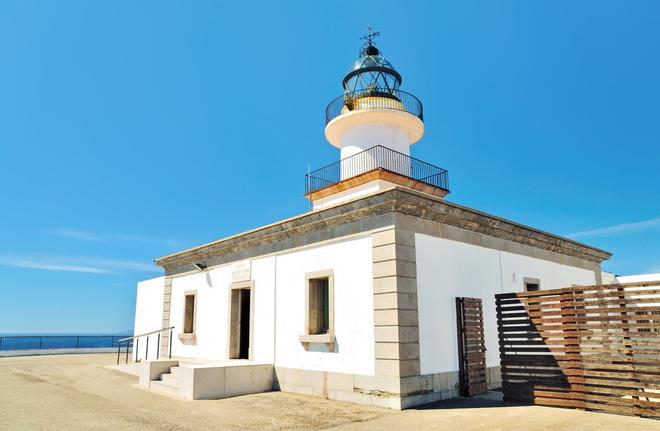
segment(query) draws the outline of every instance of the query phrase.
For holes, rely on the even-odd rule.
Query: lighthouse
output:
[[[329,143],[338,149],[335,161],[305,174],[305,195],[311,203],[311,211],[167,255],[154,261],[163,268],[163,276],[140,282],[137,292],[133,358],[139,364],[140,384],[154,390],[189,399],[216,399],[265,391],[278,390],[395,409],[401,409],[467,394],[472,395],[502,386],[499,350],[501,339],[495,294],[517,301],[519,291],[557,289],[567,285],[589,286],[602,283],[600,264],[611,253],[445,200],[448,191],[448,171],[414,157],[411,147],[423,137],[425,128],[422,103],[416,96],[401,90],[403,78],[374,43],[375,33],[370,30],[353,64],[341,81],[342,88],[326,109],[325,135]]]
[[[402,76],[374,44],[374,38],[380,33],[374,32],[370,28],[359,56],[342,80],[344,93],[330,102],[326,110],[326,122],[325,135],[329,143],[341,150],[341,160],[375,146],[380,145],[406,155],[410,155],[410,146],[420,140],[424,133],[423,112],[423,105],[417,97],[401,90]]]
[[[321,209],[375,192],[395,187],[407,187],[442,198],[448,193],[447,171],[411,157],[411,146],[419,141],[424,134],[423,105],[417,97],[401,89],[403,78],[375,44],[375,37],[380,34],[370,28],[357,57],[342,80],[343,93],[329,102],[325,114],[325,137],[329,143],[340,150],[340,161],[307,174],[306,182],[306,196],[312,203],[312,209]]]

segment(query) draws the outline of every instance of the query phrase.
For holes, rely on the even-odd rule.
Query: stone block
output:
[[[418,326],[418,310],[398,310],[398,324],[401,326]]]
[[[374,338],[375,342],[399,342],[400,338],[399,326],[392,326],[376,326],[374,329]]]
[[[341,373],[334,373],[328,372],[326,378],[326,386],[328,391],[332,390],[345,391],[352,391],[354,386],[354,382],[355,376],[351,374]]]
[[[375,355],[376,359],[400,359],[399,343],[375,343]]]
[[[411,262],[416,262],[416,251],[415,247],[401,244],[396,244],[395,251],[396,259],[399,260]]]
[[[396,278],[397,292],[402,293],[417,294],[417,290],[416,279],[415,277],[405,277],[399,276]]]
[[[374,294],[384,293],[397,292],[397,276],[387,276],[389,277],[378,278],[374,278],[373,283],[373,288]],[[416,293],[416,286],[415,291]]]
[[[419,345],[416,341],[412,343],[399,343],[399,359],[405,359],[403,360],[412,359],[419,359]]]
[[[374,392],[372,391],[383,392],[389,394],[400,394],[400,378],[393,376],[383,376],[379,375],[373,376],[356,375],[354,381],[354,389],[363,392]]]
[[[375,359],[375,372],[377,376],[385,376],[400,377],[400,369],[399,360],[389,359]]]
[[[398,308],[398,293],[387,293],[385,294],[378,294],[374,295],[374,310],[381,310],[394,309]]]
[[[388,260],[390,261],[373,262],[373,277],[377,278],[397,275],[397,260]]]
[[[401,377],[414,376],[420,374],[420,368],[419,359],[412,359],[408,360],[399,360],[400,368],[399,374]]]
[[[378,262],[390,260],[393,260],[397,258],[396,253],[396,244],[388,244],[382,246],[374,247],[372,250],[372,258],[373,262]]]
[[[394,229],[389,229],[383,231],[372,233],[372,247],[376,247],[389,244],[394,244],[396,240],[396,235]]]

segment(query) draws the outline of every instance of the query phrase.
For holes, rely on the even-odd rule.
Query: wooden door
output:
[[[471,396],[487,392],[486,369],[486,353],[483,324],[482,300],[477,298],[456,297],[459,367],[460,396]]]

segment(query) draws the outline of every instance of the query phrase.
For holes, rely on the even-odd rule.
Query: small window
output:
[[[310,292],[309,315],[310,320],[309,325],[310,334],[326,334],[329,330],[329,277],[308,280]]]
[[[307,281],[307,335],[333,334],[333,278],[331,272],[308,274]]]
[[[536,283],[526,283],[525,286],[525,290],[529,292],[534,291],[538,291],[539,289],[539,285]]]
[[[190,334],[194,333],[195,313],[195,304],[196,294],[185,294],[184,317],[184,334]]]
[[[540,289],[540,280],[538,279],[529,278],[525,277],[524,279],[524,283],[525,291],[530,292],[539,291]]]

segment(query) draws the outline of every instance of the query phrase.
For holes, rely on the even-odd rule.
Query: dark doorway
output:
[[[250,359],[251,354],[252,332],[251,334],[252,320],[252,287],[237,286],[231,289],[230,298],[230,320],[229,343],[229,350],[228,359]]]
[[[250,289],[240,289],[240,331],[239,352],[238,359],[249,359],[250,333]]]

